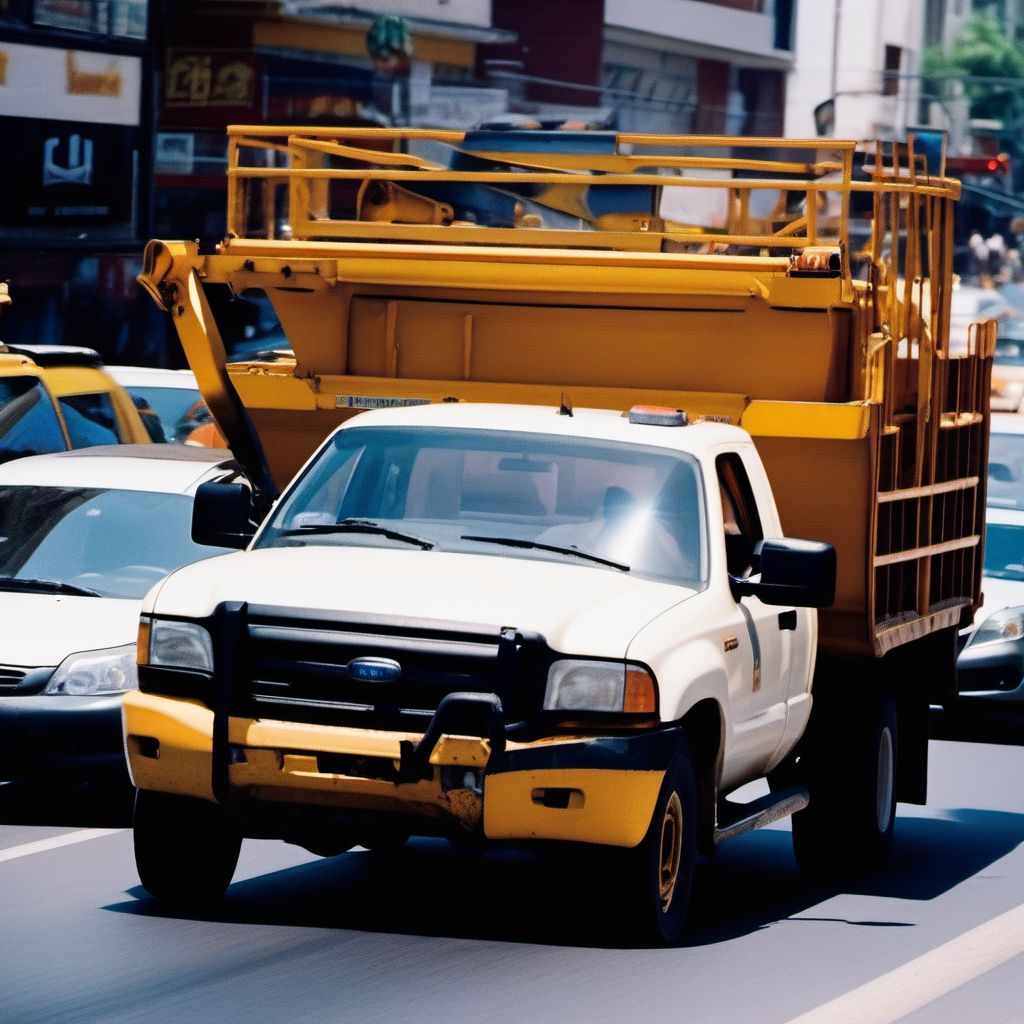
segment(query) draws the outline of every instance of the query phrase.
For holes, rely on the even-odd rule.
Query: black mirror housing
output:
[[[730,577],[730,586],[737,600],[744,596],[755,596],[766,605],[819,608],[830,607],[835,600],[836,572],[836,554],[833,545],[822,542],[785,538],[759,541],[754,554],[755,573],[747,578]]]
[[[246,547],[256,532],[251,522],[252,500],[250,490],[243,484],[209,482],[199,485],[194,500],[191,533],[192,539],[196,544],[241,549]]]

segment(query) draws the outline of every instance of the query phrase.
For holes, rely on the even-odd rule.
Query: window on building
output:
[[[901,68],[902,48],[897,46],[886,45],[885,49],[882,94],[888,96],[896,96],[899,92],[899,75]]]
[[[793,46],[794,0],[774,0],[774,45],[776,49],[791,50]]]
[[[145,39],[147,32],[147,0],[32,0],[32,19],[36,24],[60,29],[128,38]],[[17,0],[6,0],[13,4]]]

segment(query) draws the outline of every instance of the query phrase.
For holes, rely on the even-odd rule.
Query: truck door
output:
[[[794,610],[765,605],[755,597],[746,597],[735,604],[734,632],[730,636],[738,645],[730,663],[729,687],[732,716],[734,725],[731,756],[739,762],[766,764],[782,738],[786,723],[790,652],[787,638],[792,635],[789,622]],[[742,577],[749,575],[752,569],[754,547],[763,537],[762,523],[753,489],[741,456],[735,451],[719,455],[715,460],[722,505],[726,559],[729,574]]]

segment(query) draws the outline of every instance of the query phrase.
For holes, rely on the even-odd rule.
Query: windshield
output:
[[[181,566],[227,550],[196,545],[190,538],[192,499],[186,495],[103,489],[26,486],[0,486],[0,591],[5,578],[53,581],[96,592],[99,596],[141,599],[154,583]]]
[[[989,523],[986,528],[986,542],[984,561],[984,575],[1024,582],[1024,525]]]
[[[295,545],[360,545],[467,552],[585,564],[694,587],[705,581],[706,550],[701,479],[695,459],[681,452],[591,439],[477,430],[380,427],[343,429],[302,477],[256,542],[256,547]]]
[[[988,472],[988,504],[995,507],[1024,509],[1024,434],[991,433]]]
[[[171,442],[185,439],[176,437],[176,428],[200,397],[198,389],[142,386],[132,386],[127,388],[133,399],[144,401],[145,407],[152,410],[158,418],[166,441]]]
[[[1001,337],[997,339],[994,357],[994,363],[999,366],[1024,366],[1024,341]]]

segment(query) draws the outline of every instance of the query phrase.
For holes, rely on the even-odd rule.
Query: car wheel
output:
[[[697,791],[692,756],[685,746],[675,757],[666,774],[647,834],[637,847],[623,852],[622,861],[618,866],[625,884],[622,911],[630,937],[644,944],[667,944],[677,941],[682,933],[689,901],[696,850],[696,823]]]
[[[817,877],[841,877],[862,875],[880,869],[890,853],[895,826],[898,752],[898,714],[892,694],[882,693],[831,729],[819,731],[819,738],[830,732],[829,741],[816,743],[800,761],[800,778],[810,792],[810,806],[792,817],[794,851],[803,872]]]
[[[142,885],[156,899],[176,904],[202,905],[218,900],[228,887],[237,865],[242,834],[221,807],[203,800],[139,789],[136,795],[133,818],[134,848],[137,868]]]

